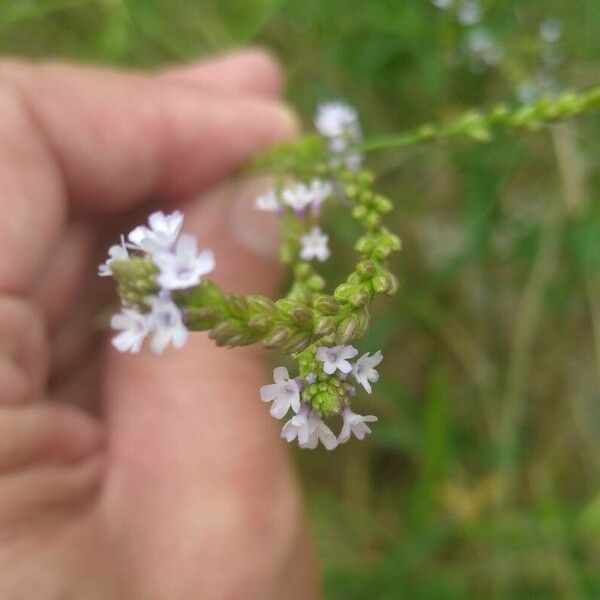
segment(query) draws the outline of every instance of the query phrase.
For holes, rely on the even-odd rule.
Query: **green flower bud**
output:
[[[350,298],[350,302],[353,306],[357,307],[361,307],[365,306],[369,304],[371,300],[371,294],[367,289],[363,287],[364,288],[357,289],[354,294]]]
[[[338,301],[342,302],[347,302],[354,291],[355,290],[355,286],[348,283],[342,283],[336,288],[334,292],[334,296]]]
[[[307,279],[311,275],[313,271],[312,267],[309,263],[305,262],[301,262],[296,265],[294,269],[294,274],[297,280],[303,280]]]
[[[307,280],[306,284],[309,289],[314,292],[318,292],[322,290],[325,286],[325,281],[320,275],[314,274]]]
[[[263,296],[248,296],[247,299],[250,311],[255,312],[255,311],[264,312],[274,313],[276,309],[275,303],[269,299]]]
[[[356,251],[363,254],[368,254],[373,250],[374,246],[374,240],[369,236],[363,236],[356,241],[355,247]]]
[[[304,306],[300,305],[296,305],[291,308],[287,313],[289,317],[295,324],[303,326],[307,325],[312,322],[312,313],[310,309]]]
[[[284,349],[287,353],[291,354],[295,354],[300,352],[307,348],[311,343],[311,334],[303,332],[294,336],[284,345]]]
[[[346,344],[358,337],[359,327],[358,319],[354,314],[341,321],[336,330],[336,335],[335,340],[336,344]]]
[[[356,271],[363,280],[367,280],[373,277],[377,272],[377,267],[372,260],[365,260],[357,263]]]
[[[248,323],[248,327],[253,331],[259,333],[266,333],[272,328],[273,322],[271,318],[265,315],[255,315],[249,319]]]
[[[392,201],[386,197],[381,195],[377,195],[374,199],[374,206],[379,213],[386,213],[391,211],[393,207]]]
[[[211,330],[209,334],[209,338],[214,340],[218,345],[225,345],[227,339],[239,333],[239,331],[235,325],[231,321],[223,321],[218,324]]]
[[[282,345],[289,338],[291,333],[290,330],[284,327],[277,328],[266,338],[262,342],[264,347],[269,349],[278,347]]]
[[[353,208],[352,212],[352,216],[357,219],[362,219],[366,217],[369,213],[369,209],[366,206],[362,205],[358,205]]]
[[[333,315],[338,313],[341,307],[339,302],[333,296],[323,295],[315,297],[312,304],[315,309],[319,312],[326,315]]]
[[[314,334],[319,337],[322,337],[328,335],[334,331],[336,322],[334,318],[330,316],[323,316],[318,320],[314,329]]]
[[[374,211],[370,211],[364,218],[364,225],[369,229],[375,229],[380,226],[382,222],[381,215]]]
[[[230,311],[236,316],[241,317],[245,316],[248,310],[248,303],[245,297],[239,294],[231,294],[227,296],[227,301]]]

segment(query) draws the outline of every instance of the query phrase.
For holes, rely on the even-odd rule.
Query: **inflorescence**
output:
[[[112,342],[117,351],[139,353],[146,337],[150,337],[150,349],[159,355],[169,346],[183,348],[191,331],[208,330],[211,338],[220,346],[238,346],[260,342],[267,348],[280,348],[298,364],[298,375],[291,378],[286,367],[275,367],[272,382],[260,388],[260,399],[271,404],[270,414],[280,420],[291,410],[294,414],[282,428],[281,436],[289,442],[297,439],[300,447],[314,449],[320,441],[329,451],[354,436],[362,440],[370,431],[368,424],[377,420],[376,416],[361,416],[350,409],[358,385],[371,394],[371,384],[379,380],[376,368],[383,359],[381,351],[366,353],[357,359],[358,351],[350,342],[362,336],[368,327],[370,306],[376,294],[395,294],[399,283],[385,265],[390,254],[400,249],[400,240],[383,226],[383,216],[393,208],[389,199],[372,191],[374,176],[362,168],[362,155],[357,149],[363,138],[355,109],[337,101],[320,106],[314,122],[326,152],[311,163],[288,168],[283,183],[255,199],[255,209],[279,214],[284,237],[279,259],[290,266],[294,277],[288,295],[274,302],[266,297],[224,293],[215,283],[205,278],[216,266],[211,250],[199,251],[195,236],[181,232],[184,216],[178,211],[168,214],[157,212],[149,216],[148,225],[137,227],[110,249],[108,259],[99,268],[99,275],[115,278],[123,307],[111,318],[111,327],[118,331]],[[347,206],[364,231],[355,246],[359,258],[354,272],[330,293],[325,292],[325,282],[314,266],[330,259],[329,237],[321,228],[321,213],[325,205]],[[342,417],[342,429],[337,437],[323,420],[336,414]]]
[[[359,386],[371,394],[371,384],[378,380],[377,368],[383,357],[381,352],[366,353],[356,360],[359,351],[351,343],[363,336],[369,325],[371,303],[377,294],[394,295],[399,284],[387,267],[388,257],[400,248],[400,239],[384,226],[384,217],[392,208],[391,200],[373,190],[374,175],[362,167],[362,152],[410,146],[462,137],[480,142],[488,141],[495,133],[511,130],[530,130],[600,109],[600,86],[581,93],[565,92],[557,97],[547,97],[513,110],[501,105],[484,114],[471,111],[446,125],[424,125],[411,132],[363,141],[356,110],[340,102],[321,105],[314,123],[320,135],[307,136],[293,144],[284,144],[263,153],[250,167],[274,172],[277,177],[275,188],[256,198],[255,209],[279,215],[283,236],[279,259],[292,270],[292,282],[286,296],[275,301],[263,296],[226,293],[205,277],[216,267],[211,250],[198,251],[196,237],[181,231],[184,216],[178,211],[168,215],[158,212],[151,215],[147,226],[137,227],[110,249],[107,261],[99,267],[99,276],[113,276],[123,305],[121,311],[112,317],[111,327],[119,332],[111,343],[121,352],[139,352],[146,337],[150,337],[150,349],[159,355],[170,345],[178,349],[185,345],[191,331],[207,331],[217,345],[230,347],[261,343],[265,348],[282,350],[298,365],[298,374],[291,378],[287,367],[274,368],[273,383],[261,387],[260,396],[276,419],[282,419],[290,410],[294,413],[280,433],[289,443],[297,439],[301,448],[315,448],[320,441],[329,450],[346,441],[353,435],[361,440],[370,432],[369,425],[377,417],[357,415],[350,407]],[[348,209],[364,233],[354,243],[358,259],[353,272],[330,293],[315,266],[330,259],[329,237],[320,227],[323,208],[329,205]],[[324,420],[337,414],[344,420],[339,434],[335,436]]]

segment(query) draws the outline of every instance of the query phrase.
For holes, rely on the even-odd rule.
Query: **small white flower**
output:
[[[273,402],[270,409],[270,414],[277,419],[281,419],[288,411],[290,407],[297,413],[300,409],[300,389],[296,380],[289,378],[288,370],[284,367],[276,367],[273,372],[274,383],[262,386],[260,390],[260,397],[263,402]]]
[[[489,66],[496,66],[502,61],[504,54],[502,50],[497,44],[488,30],[483,28],[476,28],[469,32],[466,39],[466,44],[467,50],[473,59],[478,60]]]
[[[121,312],[112,316],[110,324],[112,329],[122,331],[112,339],[112,345],[120,352],[127,352],[136,353],[140,351],[143,342],[149,331],[149,321],[147,315],[142,314],[132,309],[123,308]]]
[[[280,435],[290,443],[297,438],[300,445],[304,445],[308,443],[310,435],[310,431],[308,423],[308,416],[312,409],[308,404],[302,404],[298,411],[283,427]]]
[[[561,20],[555,17],[550,17],[545,19],[544,19],[540,25],[539,30],[540,38],[547,43],[555,43],[563,36],[563,26]]]
[[[323,371],[327,374],[332,375],[337,369],[342,373],[347,374],[352,371],[352,364],[347,360],[355,357],[358,353],[357,349],[350,345],[336,345],[338,346],[328,347],[322,346],[316,349],[316,358],[323,362]]]
[[[334,190],[331,182],[318,179],[313,179],[310,184],[309,188],[312,195],[311,203],[311,207],[314,213],[318,213],[323,203],[332,195]]]
[[[451,7],[453,3],[453,0],[431,0],[433,5],[440,9],[445,10]]]
[[[322,262],[328,260],[330,253],[328,246],[328,236],[322,232],[318,226],[313,226],[309,233],[300,237],[300,239],[302,246],[300,256],[303,260],[309,260],[316,259]]]
[[[370,383],[378,381],[379,375],[375,368],[382,361],[383,357],[381,351],[378,351],[371,356],[367,353],[360,357],[353,366],[352,373],[357,382],[361,384],[368,393],[371,393],[372,389]]]
[[[315,125],[320,134],[329,138],[354,138],[359,131],[358,116],[356,110],[346,103],[340,102],[329,102],[319,105],[315,119]]]
[[[150,346],[152,351],[156,354],[162,354],[170,342],[174,347],[178,349],[183,347],[187,341],[189,333],[183,322],[183,317],[180,308],[167,296],[162,295],[148,298],[145,301],[151,306],[151,311],[148,318],[150,329],[153,334]]]
[[[259,210],[270,212],[277,212],[281,210],[281,206],[277,198],[277,196],[274,190],[271,190],[259,196],[255,200],[255,207]]]
[[[299,213],[305,210],[313,202],[313,194],[310,188],[304,184],[299,183],[291,187],[284,189],[282,193],[282,197],[283,203]]]
[[[303,404],[298,413],[283,426],[281,434],[283,438],[290,442],[297,438],[300,447],[306,449],[315,449],[320,440],[327,450],[333,450],[338,444],[338,440],[329,427],[324,423],[319,415],[307,404]]]
[[[99,266],[98,275],[102,277],[112,276],[111,264],[115,261],[122,260],[126,260],[129,258],[129,254],[125,244],[123,236],[121,236],[121,244],[111,246],[108,251],[109,257],[105,262]]]
[[[463,1],[457,12],[457,18],[460,24],[467,26],[475,25],[480,21],[482,16],[481,12],[481,8],[478,0],[463,0]]]
[[[371,433],[371,430],[367,424],[378,420],[377,416],[369,415],[363,416],[352,412],[351,408],[347,406],[342,409],[341,413],[343,418],[343,424],[342,429],[338,437],[338,443],[346,443],[350,438],[353,433],[358,440],[364,439],[367,434]]]
[[[136,247],[147,252],[152,253],[168,250],[172,248],[179,234],[183,223],[183,213],[176,211],[168,215],[160,211],[151,214],[148,220],[149,227],[143,226],[139,226],[129,233],[128,240]]]
[[[160,271],[157,280],[162,289],[167,290],[187,289],[199,284],[202,276],[212,271],[215,266],[215,260],[212,251],[205,250],[198,254],[197,249],[197,241],[194,235],[182,234],[177,241],[174,252],[157,252],[153,255],[153,259]]]

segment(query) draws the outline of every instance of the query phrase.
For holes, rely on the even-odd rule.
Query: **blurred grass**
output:
[[[369,442],[348,444],[333,455],[298,453],[322,562],[327,598],[345,600],[508,598],[513,599],[600,598],[600,291],[599,118],[588,116],[565,128],[476,145],[468,143],[376,155],[369,160],[396,205],[394,226],[404,238],[404,252],[394,265],[403,283],[397,298],[376,307],[376,320],[362,345],[366,350],[382,347],[386,358],[377,392],[360,406],[381,416]],[[54,56],[140,68],[152,68],[247,44],[263,44],[275,51],[287,68],[289,98],[308,122],[318,101],[343,96],[359,108],[366,133],[397,131],[433,119],[448,118],[471,105],[489,106],[498,99],[514,101],[516,84],[534,70],[531,49],[541,18],[551,15],[564,19],[566,62],[560,72],[563,86],[586,87],[600,81],[600,7],[596,0],[487,1],[486,23],[508,51],[504,66],[478,75],[449,60],[462,35],[459,27],[424,0],[319,1],[251,0],[203,1],[165,0],[0,0],[0,52],[34,58]],[[337,218],[328,224],[339,248],[349,241],[348,222]],[[347,267],[347,256],[330,265],[331,274]]]

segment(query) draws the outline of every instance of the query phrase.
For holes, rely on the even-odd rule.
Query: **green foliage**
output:
[[[599,554],[600,322],[600,226],[597,197],[600,190],[600,119],[588,115],[567,128],[559,127],[476,143],[458,134],[452,145],[438,143],[374,154],[369,165],[395,206],[384,222],[404,240],[403,251],[389,269],[401,279],[395,299],[373,305],[371,328],[362,342],[365,350],[383,346],[383,375],[367,408],[381,418],[369,443],[349,445],[334,455],[298,453],[323,566],[327,597],[339,600],[592,598],[600,597]],[[429,139],[421,123],[452,123],[470,109],[487,116],[499,102],[515,112],[515,85],[535,72],[533,51],[540,19],[554,14],[564,20],[567,61],[561,69],[562,84],[569,89],[591,89],[598,81],[600,11],[596,0],[523,2],[518,0],[485,2],[487,24],[506,47],[508,59],[502,68],[475,74],[451,57],[461,42],[461,28],[425,0],[194,1],[190,0],[0,0],[0,49],[6,53],[31,57],[59,56],[148,69],[241,44],[266,43],[285,63],[289,98],[308,123],[319,100],[342,97],[357,105],[368,138],[409,130]],[[326,223],[335,245],[328,278],[353,269],[354,260],[345,249],[355,238],[354,220],[337,214]],[[462,123],[478,140],[490,137],[480,115]],[[319,302],[325,332],[336,309],[327,298]]]

